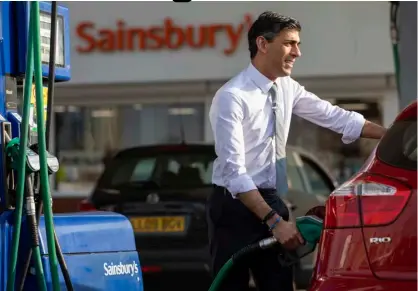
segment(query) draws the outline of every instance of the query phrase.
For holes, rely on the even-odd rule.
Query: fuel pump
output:
[[[0,254],[0,288],[7,291],[24,290],[92,290],[143,290],[142,275],[131,224],[127,218],[115,213],[84,213],[66,214],[54,217],[52,210],[53,205],[48,177],[59,169],[58,160],[48,149],[54,87],[55,82],[69,81],[71,76],[69,34],[69,10],[55,2],[29,2],[1,1],[0,6],[1,36],[0,67],[0,233],[2,250]]]
[[[50,4],[36,2],[30,3],[10,3],[3,4],[17,17],[9,19],[8,24],[18,32],[17,38],[9,38],[10,48],[15,49],[18,53],[11,57],[10,67],[5,69],[15,90],[6,100],[5,114],[11,125],[11,133],[4,133],[7,144],[5,148],[6,171],[12,178],[7,185],[6,201],[14,201],[14,205],[9,203],[5,209],[14,208],[14,228],[7,285],[7,290],[15,290],[16,271],[23,209],[23,196],[25,192],[26,204],[26,214],[28,230],[31,234],[32,246],[28,254],[19,290],[23,290],[30,260],[33,252],[39,289],[46,290],[46,282],[44,277],[40,251],[37,221],[39,220],[40,208],[36,216],[35,194],[43,197],[37,201],[47,201],[45,216],[47,220],[47,242],[50,252],[49,259],[53,290],[59,290],[59,282],[57,266],[57,252],[62,256],[53,226],[52,213],[52,203],[48,181],[48,174],[55,172],[58,167],[57,159],[46,151],[46,145],[44,125],[43,98],[44,84],[48,81],[49,87],[53,89],[55,68],[55,52],[56,42],[64,36],[61,31],[61,37],[57,37],[56,24],[56,3]],[[65,278],[67,290],[73,290],[65,263],[61,260],[61,268]],[[42,69],[42,65],[45,61],[50,63],[49,72]],[[39,184],[38,191],[34,192],[33,181],[35,177]],[[69,80],[69,69],[63,77]],[[33,84],[33,69],[35,73],[35,84]],[[53,52],[52,57],[49,52],[52,47]],[[49,38],[50,42],[40,41]],[[10,198],[10,194],[15,195],[14,199]],[[44,75],[49,77],[45,82]],[[55,29],[53,34],[51,28]]]

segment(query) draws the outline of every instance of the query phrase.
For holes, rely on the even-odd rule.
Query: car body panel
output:
[[[369,171],[370,173],[388,176],[388,179],[395,179],[403,182],[406,186],[411,188],[411,194],[409,200],[397,219],[392,224],[375,227],[363,227],[363,236],[365,243],[366,249],[370,262],[370,266],[375,276],[380,279],[399,280],[417,280],[417,183],[417,172],[395,169],[378,161],[376,161]],[[377,242],[373,242],[373,238],[381,239]]]
[[[382,205],[386,205],[382,199],[392,199],[398,196],[388,197],[400,193],[409,195],[404,207],[400,209],[399,213],[395,212],[394,219],[388,223],[377,225],[364,225],[361,219],[358,227],[349,227],[334,229],[324,229],[319,245],[316,265],[313,274],[311,284],[308,290],[313,291],[342,290],[346,291],[371,290],[397,290],[408,291],[417,290],[417,179],[416,156],[416,140],[417,102],[414,102],[399,115],[386,134],[372,152],[359,171],[355,176],[364,173],[378,178],[380,185],[395,187],[395,194],[381,194],[382,192],[375,193],[376,202],[381,204],[376,204],[376,215],[384,215],[386,210]],[[402,144],[409,141],[401,136],[406,136],[405,123],[416,128],[409,137],[415,144],[415,157],[411,155],[409,151],[405,151]],[[361,207],[362,196],[358,196],[359,215],[364,215]],[[408,145],[408,150],[414,150]],[[408,155],[407,159],[402,155]],[[344,200],[343,195],[339,199]],[[400,128],[398,123],[402,123]],[[340,210],[344,211],[342,206]]]
[[[372,277],[367,278],[355,277],[354,276],[349,278],[346,277],[342,278],[338,277],[328,278],[323,282],[317,281],[313,282],[309,290],[312,291],[392,291],[396,290],[409,291],[417,291],[417,284],[415,283],[394,281],[388,281],[378,280]]]

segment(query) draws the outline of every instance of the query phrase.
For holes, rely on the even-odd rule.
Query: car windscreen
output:
[[[377,150],[377,155],[380,160],[392,166],[409,170],[417,170],[417,117],[415,117],[403,120],[396,121],[383,138],[380,143]]]
[[[161,189],[168,188],[179,188],[202,187],[211,185],[212,172],[214,157],[212,153],[203,153],[178,152],[174,153],[167,153],[135,157],[129,156],[115,157],[107,166],[104,174],[100,180],[100,187],[111,188],[116,188],[123,185],[136,186],[147,185],[148,187]]]

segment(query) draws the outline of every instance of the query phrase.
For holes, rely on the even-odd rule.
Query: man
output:
[[[297,20],[271,12],[263,12],[253,24],[248,33],[248,39],[251,61],[248,67],[218,90],[213,100],[209,115],[215,141],[215,149],[218,157],[215,161],[213,175],[214,192],[209,199],[207,210],[213,275],[216,275],[225,262],[238,250],[249,244],[273,235],[285,248],[294,249],[304,243],[294,223],[288,220],[290,213],[276,192],[285,192],[287,187],[285,149],[292,113],[316,124],[342,134],[342,142],[351,143],[360,137],[380,139],[386,131],[380,126],[367,121],[360,114],[344,110],[327,102],[308,92],[298,83],[289,77],[296,59],[301,56],[299,34],[301,27]],[[277,261],[277,249],[269,249],[256,254],[234,268],[227,278],[221,290],[238,291],[248,290],[249,268],[260,291],[276,290],[285,291],[293,290],[293,276],[291,268],[281,267]]]

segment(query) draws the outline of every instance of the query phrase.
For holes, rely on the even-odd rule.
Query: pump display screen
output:
[[[51,14],[44,12],[40,12],[40,25],[41,47],[41,53],[42,63],[49,64],[50,45],[51,27]],[[56,48],[55,65],[59,67],[65,67],[64,36],[64,22],[63,17],[58,15],[57,18],[57,24],[56,29],[57,31]]]

